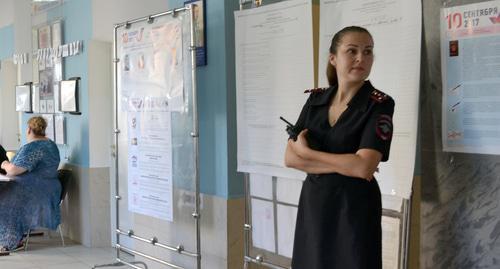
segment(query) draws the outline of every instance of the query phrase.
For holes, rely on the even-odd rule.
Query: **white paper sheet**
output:
[[[54,115],[52,114],[42,114],[41,116],[46,120],[47,124],[46,130],[45,131],[46,137],[53,141],[55,141],[55,134],[54,119]]]
[[[277,216],[278,230],[277,234],[278,238],[278,254],[287,257],[292,258],[295,227],[296,221],[297,211],[297,207],[286,206],[278,204],[277,207]]]
[[[0,182],[6,182],[14,180],[13,178],[0,174]]]
[[[273,203],[256,199],[251,199],[252,213],[252,238],[253,246],[259,248],[270,251],[271,252],[275,252],[275,239],[274,222],[274,218]]]
[[[384,209],[388,209],[393,210],[398,212],[402,212],[402,210],[403,198],[397,196],[391,195],[382,195],[382,206]]]
[[[382,245],[383,267],[385,269],[398,269],[399,257],[400,233],[400,219],[382,216]]]
[[[129,112],[129,124],[128,128],[129,142],[129,157],[128,174],[128,203],[130,211],[170,221],[173,221],[173,192],[172,169],[171,113],[167,111],[141,111],[139,112]]]
[[[256,197],[272,200],[273,196],[272,191],[273,191],[272,176],[265,175],[253,173],[251,174],[250,175],[250,195]]]
[[[237,104],[238,154],[238,172],[258,173],[293,178],[303,179],[305,174],[296,170],[284,168],[284,153],[288,136],[285,131],[285,125],[278,117],[282,116],[291,122],[295,122],[308,96],[303,93],[305,89],[314,87],[312,33],[312,6],[310,0],[291,0],[257,8],[235,12],[235,43],[236,65]]]
[[[77,110],[77,88],[78,84],[77,80],[67,80],[65,81],[61,81],[60,86],[60,109],[61,111],[70,112],[76,112]]]
[[[443,100],[442,109],[442,142],[444,151],[489,154],[500,154],[500,67],[499,63],[500,47],[500,21],[499,17],[500,1],[490,1],[441,9],[441,56]]]
[[[39,84],[33,84],[32,87],[32,112],[35,113],[40,113],[40,88]]]
[[[346,26],[357,25],[367,28],[371,33],[374,39],[374,45],[375,61],[369,78],[374,86],[392,96],[396,104],[394,116],[394,130],[389,162],[380,164],[380,173],[375,175],[379,181],[382,193],[396,195],[405,198],[410,198],[415,162],[418,119],[419,95],[420,64],[421,26],[421,2],[414,0],[394,0],[370,1],[360,0],[338,1],[320,0],[320,39],[319,74],[324,74],[326,67],[331,39],[335,33]],[[325,75],[319,75],[319,87],[328,85]]]
[[[61,145],[65,144],[65,137],[64,120],[64,116],[62,115],[55,115],[55,143]]]
[[[302,180],[284,178],[278,177],[277,180],[277,200],[280,202],[296,205],[298,205],[301,190],[303,182]]]

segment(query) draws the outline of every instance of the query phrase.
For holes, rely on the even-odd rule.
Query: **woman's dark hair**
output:
[[[336,54],[343,37],[348,33],[363,33],[367,34],[372,38],[370,32],[366,29],[362,27],[358,26],[348,26],[337,32],[332,39],[331,44],[329,50],[330,54]],[[328,60],[326,73],[328,81],[330,86],[337,85],[338,81],[336,69]]]
[[[47,122],[46,121],[43,117],[39,116],[37,116],[30,118],[28,121],[28,126],[36,136],[45,136],[45,130],[47,126]]]

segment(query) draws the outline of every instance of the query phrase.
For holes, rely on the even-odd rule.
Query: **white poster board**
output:
[[[368,1],[362,0],[340,1],[334,1],[320,0],[320,13],[319,86],[327,86],[328,84],[323,70],[326,70],[330,42],[334,34],[346,26],[355,25],[367,28],[373,36],[375,60],[369,79],[374,86],[393,97],[396,104],[393,118],[394,124],[394,129],[389,162],[379,164],[380,173],[375,175],[379,183],[382,193],[399,196],[407,199],[410,197],[415,165],[418,120],[421,36],[421,1],[411,0],[398,0]]]
[[[290,121],[296,120],[308,96],[303,91],[314,86],[313,62],[312,25],[312,6],[310,0],[291,0],[254,9],[235,11],[235,43],[236,65],[238,150],[238,172],[257,173],[291,178],[304,179],[305,174],[297,170],[284,168],[284,156],[286,143],[288,136],[285,130],[286,125],[278,118],[282,116]]]
[[[172,111],[180,111],[185,106],[182,55],[182,25],[180,20],[167,20],[163,22],[159,22],[154,25],[142,24],[125,29],[121,34],[118,49],[122,58],[119,75],[121,109],[128,118],[127,122],[128,174],[128,207],[129,211],[173,222],[174,218],[173,197],[173,174]]]
[[[78,110],[78,80],[66,80],[60,82],[60,110],[64,112],[77,112]]]
[[[143,25],[128,29],[121,34],[120,41],[120,50],[123,55],[120,67],[121,71],[120,82],[122,86],[121,95],[122,108],[127,108],[130,104],[132,100],[149,96],[164,96],[168,102],[170,111],[179,111],[185,104],[185,98],[183,89],[182,40],[181,21],[177,20],[171,20],[155,26]],[[142,89],[148,89],[144,92]]]
[[[489,154],[500,154],[500,67],[498,59],[500,55],[500,1],[490,1],[481,3],[443,8],[441,14],[441,56],[443,100],[442,109],[442,142],[444,151]]]

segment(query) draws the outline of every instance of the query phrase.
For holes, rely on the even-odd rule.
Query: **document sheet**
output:
[[[282,116],[291,122],[295,123],[308,96],[303,90],[314,86],[313,62],[312,17],[311,0],[292,0],[253,9],[235,12],[235,42],[236,64],[237,102],[238,171],[242,172],[268,174],[274,176],[303,179],[305,174],[296,170],[284,167],[284,154],[288,136],[285,130],[286,125],[278,118]]]
[[[396,104],[393,119],[394,130],[389,162],[380,164],[380,173],[375,174],[380,186],[382,193],[408,198],[410,197],[415,164],[418,120],[421,36],[421,2],[414,0],[388,0],[374,1],[356,0],[342,1],[320,0],[320,15],[319,86],[327,86],[328,82],[324,73],[326,69],[331,39],[336,32],[347,26],[355,25],[367,28],[373,36],[375,60],[369,79],[376,88],[388,94],[394,98]]]

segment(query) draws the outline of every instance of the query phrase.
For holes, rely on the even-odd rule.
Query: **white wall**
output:
[[[0,28],[4,27],[13,23],[14,17],[14,0],[0,0]]]
[[[32,34],[31,5],[31,1],[27,0],[16,0],[14,6],[14,10],[13,14],[14,18],[14,53],[32,53]],[[18,79],[17,83],[20,84],[27,82],[33,81],[33,69],[31,64],[25,64],[20,66],[20,72],[18,72]]]
[[[16,67],[11,60],[1,61],[0,76],[0,144],[7,150],[16,150],[19,148],[18,135],[19,132],[18,127],[18,112],[15,111],[15,102],[14,104],[15,96],[16,74]]]
[[[149,0],[145,1],[129,0],[108,0],[104,1],[100,0],[92,0],[93,28],[93,38],[97,40],[112,42],[113,30],[114,24],[121,23],[130,20],[166,11],[173,7],[168,7],[168,0]]]
[[[110,167],[110,146],[114,143],[112,142],[113,134],[113,96],[112,73],[112,43],[93,40],[88,43],[89,68],[88,73],[88,78],[89,86],[88,90],[89,98],[89,159],[89,164],[91,168],[100,167]]]

